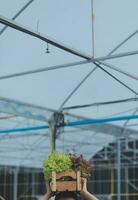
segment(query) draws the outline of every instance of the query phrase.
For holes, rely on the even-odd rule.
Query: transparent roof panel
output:
[[[121,1],[106,0],[102,1],[98,0],[87,0],[65,1],[43,0],[39,1],[33,0],[11,1],[1,1],[0,12],[0,82],[0,164],[35,167],[42,167],[42,161],[50,150],[50,134],[48,128],[29,130],[20,130],[27,128],[44,126],[48,127],[52,116],[55,112],[64,114],[65,120],[65,124],[83,121],[90,119],[108,119],[127,116],[137,116],[138,108],[138,71],[137,67],[138,61],[137,57],[138,51],[137,41],[138,41],[137,13],[138,1],[123,0]],[[64,128],[57,137],[57,149],[66,152],[74,152],[80,154],[84,154],[88,160],[99,150],[118,137],[137,137],[138,124],[136,119],[130,119],[113,121],[102,123],[81,125]],[[11,26],[5,29],[5,25]],[[26,33],[23,32],[23,26]],[[9,129],[14,131],[8,132]]]

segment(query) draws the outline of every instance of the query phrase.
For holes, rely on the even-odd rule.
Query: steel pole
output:
[[[120,199],[121,196],[120,197],[121,192],[121,145],[120,138],[117,138],[117,164],[116,162],[117,166],[117,200],[121,200],[121,197]]]
[[[117,54],[104,56],[102,57],[98,57],[94,59],[96,63],[97,60],[97,62],[100,61],[108,60],[113,59],[125,57],[129,56],[136,55],[138,54],[138,50],[134,51],[133,51],[121,53]]]
[[[0,23],[1,23],[12,28],[17,30],[21,32],[23,32],[27,34],[37,38],[54,46],[70,53],[85,59],[90,60],[93,58],[91,56],[86,54],[67,45],[52,38],[46,35],[34,30],[20,24],[1,15],[0,16]]]
[[[14,178],[13,182],[14,180],[13,187],[13,200],[17,200],[18,190],[18,170],[17,166],[14,170]]]
[[[31,176],[32,174],[32,191],[31,192],[33,197],[35,194],[35,174],[33,169]]]
[[[56,130],[55,125],[54,125],[51,123],[49,123],[50,139],[50,152],[54,152],[52,151],[56,150]]]
[[[25,4],[12,18],[12,20],[15,20],[27,7],[35,0],[31,0]],[[9,27],[7,26],[5,26],[4,27],[2,30],[1,28],[0,35]]]
[[[129,181],[128,176],[128,167],[125,167],[125,180],[126,178],[125,183],[125,193],[129,193],[129,189],[128,184]],[[129,200],[128,196],[126,196],[126,200]]]

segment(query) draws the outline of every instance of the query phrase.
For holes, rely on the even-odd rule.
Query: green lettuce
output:
[[[43,161],[43,168],[44,176],[46,180],[50,179],[53,171],[56,172],[61,172],[68,171],[72,170],[72,162],[69,155],[63,153],[57,152],[59,151],[55,151],[48,155],[48,158]]]

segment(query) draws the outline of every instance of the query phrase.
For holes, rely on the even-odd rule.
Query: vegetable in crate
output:
[[[48,155],[48,158],[44,160],[43,165],[43,170],[45,179],[50,179],[53,171],[56,172],[62,172],[72,170],[72,162],[69,155],[55,151],[53,152],[52,153]]]
[[[84,177],[88,177],[90,175],[92,167],[91,168],[91,163],[83,158],[83,155],[80,155],[78,156],[74,154],[70,154],[70,158],[72,162],[72,169],[75,171],[80,171],[82,176]]]

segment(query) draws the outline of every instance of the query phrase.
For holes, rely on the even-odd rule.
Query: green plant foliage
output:
[[[62,172],[72,170],[72,162],[69,155],[55,151],[50,154],[49,154],[48,158],[44,160],[43,165],[43,170],[45,179],[50,179],[53,171],[58,172]]]

